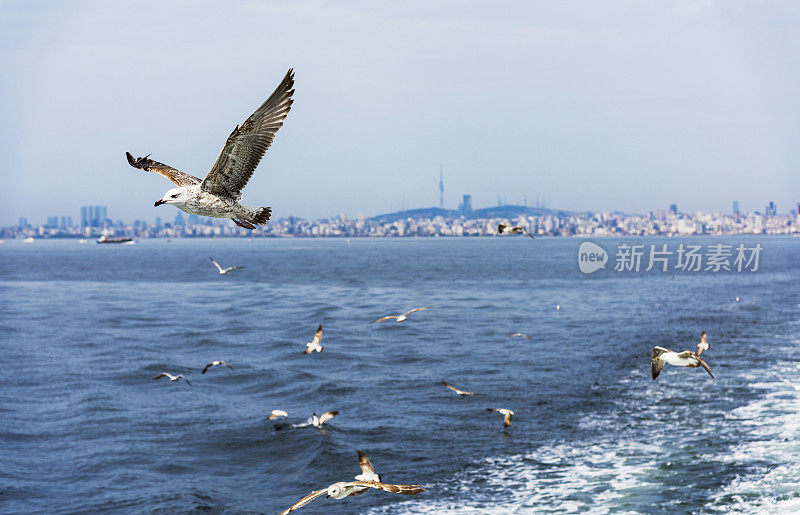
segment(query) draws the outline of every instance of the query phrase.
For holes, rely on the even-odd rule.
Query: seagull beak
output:
[[[154,207],[157,207],[161,205],[167,203],[163,200],[159,200],[154,203]]]

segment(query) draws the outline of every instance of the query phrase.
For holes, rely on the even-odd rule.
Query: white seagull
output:
[[[530,336],[525,333],[521,332],[510,333],[509,337],[523,337],[527,339],[532,339]]]
[[[429,309],[434,306],[428,306],[426,307],[422,307],[413,309],[399,315],[391,315],[385,316],[371,322],[370,324],[379,322],[384,321],[390,319],[396,319],[397,322],[402,322],[406,320],[410,314],[420,311]]]
[[[145,157],[135,158],[126,151],[127,162],[133,167],[161,174],[177,186],[169,191],[153,205],[171,204],[188,213],[219,218],[231,218],[237,225],[250,230],[270,219],[271,207],[253,207],[240,204],[242,190],[247,184],[289,112],[293,101],[294,72],[291,68],[271,96],[246,120],[231,133],[217,159],[203,180],[177,170],[172,167]]]
[[[225,366],[232,370],[232,368],[226,361],[220,360],[216,360],[207,364],[202,371],[201,374],[205,374],[209,369],[210,368],[214,366]]]
[[[324,413],[318,417],[316,413],[313,413],[311,418],[308,419],[308,423],[316,427],[322,427],[323,424],[334,417],[340,413],[337,411],[329,411]]]
[[[272,420],[283,417],[284,418],[288,418],[288,413],[283,410],[279,410],[275,409],[277,410],[272,410],[269,416],[268,415],[268,420]]]
[[[464,391],[454,387],[443,380],[442,379],[441,384],[447,388],[455,392],[457,395],[462,396],[471,396],[476,395],[476,393]]]
[[[498,224],[498,234],[525,234],[535,240],[534,236],[529,233],[524,227],[520,226],[510,226],[503,224]]]
[[[192,385],[191,384],[188,380],[183,374],[179,374],[174,376],[173,375],[166,372],[162,372],[157,375],[152,379],[157,380],[163,377],[167,377],[173,382],[183,379],[190,386]]]
[[[310,354],[314,352],[323,352],[323,347],[321,344],[321,340],[323,332],[322,324],[320,324],[317,329],[315,333],[314,337],[312,341],[307,343],[307,348],[302,352],[305,354]]]
[[[654,347],[651,357],[651,372],[653,380],[657,378],[666,363],[676,366],[695,368],[702,366],[713,379],[714,376],[707,365],[700,356],[702,352],[708,349],[709,345],[706,339],[706,334],[703,330],[700,343],[698,343],[697,352],[686,350],[679,353],[659,346]]]
[[[503,408],[486,408],[487,411],[493,411],[498,412],[504,415],[504,420],[503,427],[506,428],[510,426],[511,422],[514,412],[511,410]]]
[[[318,497],[326,494],[326,498],[342,499],[346,497],[360,493],[360,488],[372,488],[389,492],[407,495],[416,495],[425,490],[421,485],[399,485],[368,481],[356,481],[352,482],[337,482],[324,489],[315,491],[303,498],[292,506],[278,515],[285,515],[307,504]]]
[[[242,266],[234,266],[223,269],[213,258],[209,258],[219,271],[220,276],[221,275],[225,275],[230,272],[234,270],[239,270],[245,268]]]

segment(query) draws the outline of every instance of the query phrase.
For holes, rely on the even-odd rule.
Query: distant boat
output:
[[[28,237],[24,239],[23,238],[23,243],[30,244],[34,243],[34,238],[32,237]]]
[[[84,239],[79,239],[78,242],[80,244],[84,244],[88,243],[88,240]]]
[[[110,238],[104,235],[96,240],[98,244],[123,244],[125,243],[130,244],[134,243],[132,238],[128,237],[118,237]]]

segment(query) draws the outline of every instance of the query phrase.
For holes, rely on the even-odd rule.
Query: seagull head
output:
[[[344,490],[344,483],[334,483],[328,487],[327,492],[326,499],[332,497],[337,499],[341,497]]]
[[[163,204],[184,204],[188,199],[188,193],[185,187],[179,187],[178,188],[174,188],[166,192],[163,198],[159,200],[154,203],[154,208]]]

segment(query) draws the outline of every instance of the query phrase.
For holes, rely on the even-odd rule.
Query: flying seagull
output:
[[[535,240],[534,236],[529,233],[524,227],[520,226],[508,226],[504,224],[498,224],[498,234],[525,234]]]
[[[383,321],[390,319],[396,319],[397,322],[401,322],[405,321],[410,314],[420,311],[429,309],[433,306],[426,307],[422,307],[413,309],[406,312],[400,315],[391,315],[385,316],[371,322],[369,323],[375,323]]]
[[[191,384],[188,380],[183,374],[179,374],[174,376],[173,375],[166,372],[162,372],[157,375],[152,379],[157,380],[163,377],[167,377],[173,382],[183,379],[190,386],[192,385]]]
[[[320,324],[317,329],[315,333],[314,337],[312,341],[307,343],[307,348],[302,352],[305,354],[310,354],[314,352],[323,352],[323,347],[321,344],[321,340],[323,332],[322,324]]]
[[[489,411],[495,411],[500,413],[504,415],[504,420],[503,427],[506,428],[510,426],[511,422],[514,412],[511,410],[503,408],[485,408]]]
[[[367,455],[363,451],[358,450],[359,465],[362,470],[362,474],[357,475],[353,478],[357,481],[368,481],[381,483],[381,479],[379,474],[375,473],[374,469]],[[350,495],[353,496],[362,494],[368,491],[368,487],[359,487]]]
[[[701,340],[698,344],[698,349],[696,353],[697,356],[701,356],[702,352],[709,349],[709,345],[707,341],[707,335],[705,331],[702,331],[701,336]]]
[[[464,391],[454,387],[443,380],[442,379],[441,384],[447,388],[453,391],[460,396],[471,396],[476,395],[476,393]]]
[[[281,417],[286,418],[288,418],[288,413],[283,410],[279,410],[275,409],[277,410],[272,410],[269,416],[268,415],[268,420],[273,420]]]
[[[214,366],[225,366],[232,370],[232,368],[226,361],[220,360],[216,360],[207,364],[202,371],[201,374],[205,374],[209,369],[210,368]]]
[[[372,488],[389,492],[407,495],[416,495],[425,490],[421,485],[399,485],[368,481],[356,481],[352,482],[338,482],[331,485],[325,489],[315,491],[303,498],[292,506],[278,515],[285,515],[307,504],[318,497],[326,494],[326,498],[342,499],[352,495],[361,488]]]
[[[654,347],[651,357],[651,370],[653,381],[657,378],[664,366],[664,363],[668,363],[674,366],[680,366],[694,368],[702,366],[713,379],[714,377],[707,364],[700,357],[703,351],[709,348],[706,338],[705,330],[701,336],[701,341],[698,345],[697,352],[686,350],[679,353],[659,346]]]
[[[527,339],[532,339],[530,336],[525,333],[521,332],[510,333],[509,337],[523,337]]]
[[[228,138],[221,152],[204,179],[181,172],[165,164],[152,160],[148,156],[136,158],[126,151],[127,162],[133,167],[161,174],[177,186],[169,191],[153,205],[171,204],[190,214],[220,218],[230,218],[239,226],[251,230],[270,219],[271,207],[253,207],[240,204],[242,190],[248,182],[289,112],[293,101],[294,71],[290,69],[272,95],[244,122],[235,128]]]
[[[777,378],[780,381],[790,386],[796,391],[800,391],[800,385],[797,384],[782,377],[777,375],[778,374],[773,374],[773,376]]]
[[[245,267],[238,266],[234,266],[223,269],[212,257],[211,260],[218,270],[220,275],[224,275],[232,271],[232,270],[236,270],[244,268]]]
[[[340,413],[337,411],[331,411],[323,413],[319,418],[314,412],[311,417],[307,422],[316,427],[322,427],[323,424],[334,417]]]

